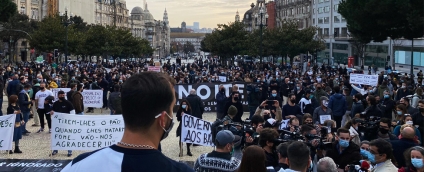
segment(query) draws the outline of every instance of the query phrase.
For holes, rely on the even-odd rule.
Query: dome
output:
[[[245,12],[243,19],[244,20],[248,20],[248,21],[252,20],[253,16],[252,17],[253,14],[255,5],[252,3],[251,6],[251,8]]]
[[[143,9],[141,7],[137,6],[133,8],[131,12],[131,14],[142,14],[143,13]]]
[[[152,14],[147,10],[146,9],[143,13],[143,18],[144,20],[153,22],[154,20],[154,18]]]

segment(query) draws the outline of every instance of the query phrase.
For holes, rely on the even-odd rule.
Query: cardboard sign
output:
[[[378,84],[378,75],[371,75],[359,74],[355,74],[351,73],[350,76],[350,83],[353,84],[360,84],[364,85],[377,86]]]
[[[219,81],[222,82],[227,82],[226,79],[228,79],[224,76],[219,76]]]
[[[161,72],[161,67],[159,66],[160,67],[156,66],[149,66],[148,69],[148,71]]]
[[[52,117],[51,150],[95,150],[101,148],[110,146],[120,141],[123,135],[124,129],[124,123],[122,115],[75,115],[59,113],[55,113]]]
[[[12,150],[12,146],[14,130],[14,127],[16,116],[15,114],[9,114],[11,115],[0,116],[0,150]]]
[[[55,101],[59,100],[58,99],[58,92],[60,91],[64,91],[65,93],[65,95],[72,89],[69,88],[54,88],[50,90],[52,91],[55,98]],[[67,96],[65,96],[65,100],[66,98],[67,100]]]
[[[290,119],[286,119],[288,120],[283,120],[281,121],[280,130],[286,129],[289,123]]]
[[[327,120],[332,120],[331,117],[331,115],[321,115],[319,116],[320,118],[320,124],[325,124],[323,123]]]
[[[84,107],[94,107],[101,108],[103,105],[103,90],[85,90],[82,92],[83,100]]]
[[[182,125],[181,130],[181,142],[190,143],[206,146],[214,146],[212,139],[211,127],[211,123],[195,117],[187,114],[183,114],[182,121],[181,120]]]

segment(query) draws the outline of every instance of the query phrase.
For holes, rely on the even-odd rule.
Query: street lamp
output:
[[[269,16],[268,17],[267,11],[265,7],[263,2],[262,2],[259,7],[259,11],[258,14],[255,14],[256,21],[255,24],[257,26],[259,26],[260,30],[260,63],[262,63],[263,57],[262,58],[263,48],[263,27],[266,27],[267,25],[268,20],[267,20]],[[259,16],[261,18],[258,20]]]
[[[65,9],[65,13],[66,14],[62,15],[62,24],[65,26],[66,30],[65,48],[65,61],[66,65],[68,61],[68,26],[72,24],[73,24],[73,17],[72,12],[69,18],[68,17],[67,12],[68,12],[66,7]]]
[[[13,54],[14,50],[14,41],[12,36],[10,36],[10,42],[9,46],[10,50],[9,57],[9,63],[12,63]]]

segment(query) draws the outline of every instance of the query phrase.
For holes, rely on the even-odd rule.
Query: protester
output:
[[[83,89],[83,84],[78,84],[76,88],[76,90],[72,95],[72,105],[73,105],[75,109],[75,113],[78,115],[84,115],[84,106],[83,101],[84,103],[84,98],[82,94],[84,87]],[[68,100],[69,102],[69,99]]]
[[[192,115],[192,109],[188,101],[184,99],[185,100],[182,100],[176,114],[177,118],[177,122],[178,120],[180,122],[178,128],[177,126],[176,135],[177,137],[181,137],[181,126],[183,123],[182,118],[184,114]],[[183,155],[183,145],[181,141],[181,139],[179,139],[179,157],[182,157]],[[190,143],[186,143],[187,149],[187,154],[188,156],[192,156],[190,149],[191,144]]]
[[[58,94],[58,101],[53,102],[53,106],[49,115],[53,115],[56,113],[74,114],[75,114],[75,110],[71,102],[65,99],[65,92],[63,91],[59,91]],[[72,156],[72,151],[70,150],[68,150],[68,154],[67,155],[68,157]],[[52,154],[51,154],[52,156],[57,154],[58,152],[57,150],[53,150]]]
[[[370,142],[370,153],[371,153],[373,157],[373,161],[371,161],[371,163],[376,164],[374,170],[373,168],[373,172],[397,172],[398,170],[394,164],[395,160],[393,153],[392,145],[387,141],[383,139],[377,139]]]
[[[310,167],[311,165],[312,167],[309,148],[302,142],[296,141],[292,143],[288,146],[288,148],[287,152],[288,156],[289,168],[284,170],[282,169],[281,168],[279,172],[292,172],[296,171],[301,172],[307,172]]]
[[[412,147],[417,146],[418,146],[418,144],[414,142],[415,137],[415,133],[414,128],[410,127],[405,127],[401,132],[401,138],[398,140],[391,140],[390,142],[393,148],[393,154],[396,160],[397,164],[396,166],[399,167],[404,167],[405,165],[405,160],[403,154],[406,150]]]
[[[44,126],[45,122],[44,119],[45,115],[46,117],[48,124],[49,129],[51,129],[51,121],[50,114],[48,117],[46,114],[49,112],[45,110],[46,98],[49,96],[54,96],[52,92],[51,91],[46,89],[46,84],[44,83],[40,83],[40,89],[35,95],[35,103],[37,107],[37,113],[38,113],[41,125],[41,128],[36,132],[39,133],[44,131]]]
[[[114,88],[114,92],[110,93],[108,101],[108,106],[110,110],[110,113],[111,115],[122,114],[121,102],[121,98],[120,87],[119,85],[115,85]]]
[[[15,149],[12,153],[12,150],[9,151],[9,154],[16,153],[21,153],[23,152],[19,149],[20,143],[20,139],[22,139],[22,133],[23,133],[21,125],[25,124],[23,116],[21,112],[20,108],[17,103],[19,97],[13,94],[9,97],[8,101],[9,103],[7,110],[7,114],[16,114],[15,122],[14,127],[13,142],[15,142]]]
[[[204,112],[204,106],[203,102],[202,102],[200,97],[196,94],[196,90],[195,89],[191,89],[193,90],[190,90],[190,95],[186,97],[186,99],[189,103],[191,107],[192,113],[193,114],[189,114],[200,119],[202,119],[202,115]]]
[[[135,171],[142,169],[145,171],[168,171],[189,172],[194,170],[185,165],[170,159],[157,150],[160,141],[167,137],[173,126],[173,114],[172,110],[176,101],[173,87],[176,82],[164,74],[153,72],[142,72],[144,73],[134,75],[126,80],[122,87],[122,105],[125,128],[122,140],[115,145],[93,152],[81,154],[64,168],[62,172],[75,171]],[[108,161],[108,165],[103,164]],[[122,160],[116,161],[118,159]]]
[[[405,151],[404,156],[405,161],[406,165],[399,169],[398,172],[423,172],[424,170],[424,148],[419,146],[415,146]]]
[[[217,133],[215,141],[215,145],[216,149],[210,153],[203,154],[195,161],[194,168],[195,172],[211,171],[213,170],[221,172],[233,172],[239,169],[241,161],[236,158],[231,156],[231,152],[235,148],[233,148],[235,143],[240,141],[240,137],[232,134],[229,130],[222,130]]]
[[[337,167],[337,166],[333,160],[334,159],[332,159],[328,157],[323,157],[325,158],[322,158],[318,161],[317,166],[317,172],[338,172]]]
[[[26,125],[29,119],[30,113],[30,111],[32,104],[30,97],[28,93],[32,85],[26,84],[23,88],[18,95],[19,106],[22,114],[23,116],[24,124],[22,124],[22,134],[24,135],[28,135],[30,132],[27,130]]]
[[[246,148],[244,151],[240,166],[237,172],[273,172],[275,171],[273,167],[267,167],[266,164],[266,157],[264,152],[261,147],[254,145]]]

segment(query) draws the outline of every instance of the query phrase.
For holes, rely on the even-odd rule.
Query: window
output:
[[[325,2],[329,2],[331,0],[325,0]]]
[[[324,28],[324,36],[328,36],[329,34],[329,28]]]
[[[333,31],[334,37],[340,37],[340,35],[339,28],[334,28],[334,33]]]
[[[340,23],[340,16],[334,16],[334,23]]]
[[[324,17],[324,24],[328,24],[329,22],[329,17]]]
[[[324,12],[327,12],[325,13],[329,12],[329,6],[325,6],[327,7],[324,7]]]
[[[315,24],[315,18],[311,21],[313,21],[313,24]]]
[[[318,24],[323,24],[323,18],[318,18]]]
[[[318,8],[318,12],[319,14],[323,13],[323,7],[319,7],[321,8]]]
[[[309,4],[306,8],[306,12],[309,13],[310,12],[310,8]]]
[[[319,3],[323,3],[325,1],[323,0],[319,0]]]
[[[322,29],[319,28],[318,31],[318,35],[321,36],[322,34]]]
[[[337,12],[338,10],[338,6],[340,5],[337,4],[335,5],[334,6],[334,11]]]
[[[295,13],[294,9],[295,10],[296,9],[291,8],[291,10],[290,15],[294,15]]]
[[[341,32],[340,36],[345,37],[347,37],[348,31],[347,27],[343,27],[341,28]]]

